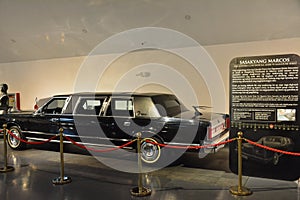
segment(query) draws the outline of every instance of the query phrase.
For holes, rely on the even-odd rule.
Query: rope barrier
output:
[[[79,147],[84,149],[93,151],[98,152],[107,152],[116,150],[121,149],[127,146],[128,146],[137,140],[137,139],[131,141],[123,145],[112,148],[102,149],[101,150],[93,148],[89,148],[73,140],[69,137],[67,136],[63,136],[73,144]],[[44,141],[38,142],[34,142],[25,140],[19,137],[14,134],[9,130],[6,131],[14,138],[24,143],[32,145],[39,145],[44,144],[50,142],[59,136],[59,134],[57,134],[50,138]]]
[[[237,140],[237,138],[233,138],[219,143],[214,144],[210,144],[198,146],[187,145],[185,146],[174,145],[158,143],[149,140],[145,140],[145,142],[162,147],[177,149],[190,149],[188,150],[197,149],[201,149],[215,147],[227,144]],[[81,148],[92,151],[97,152],[108,152],[117,150],[128,146],[137,141],[137,139],[135,139],[131,141],[120,146],[118,146],[110,148],[102,149],[90,148],[75,141],[69,137],[67,136],[63,136],[73,144]],[[299,153],[295,152],[290,152],[266,146],[245,138],[242,139],[252,145],[253,145],[264,149],[282,154],[296,156],[300,156],[300,151]],[[21,138],[17,136],[9,130],[6,130],[8,134],[12,136],[14,138],[24,143],[32,145],[39,145],[44,144],[50,142],[55,139],[60,135],[58,134],[57,134],[48,139],[44,141],[39,142],[33,141],[28,141]],[[3,130],[0,131],[3,132]]]
[[[7,125],[5,124],[3,124],[3,133],[4,131],[3,137],[4,141],[3,142],[4,146],[3,144],[3,149],[4,163],[4,167],[2,168],[0,168],[0,173],[4,173],[13,171],[14,169],[14,167],[10,166],[8,166],[7,148],[7,143],[6,139],[7,133],[6,135],[7,131]]]
[[[193,146],[189,145],[187,146],[171,145],[167,144],[155,143],[149,140],[144,140],[148,143],[149,143],[163,147],[169,148],[180,149],[198,149],[215,147],[227,144],[228,143],[230,143],[236,140],[238,138],[233,138],[226,141],[220,142],[220,143],[204,145],[200,146]],[[75,141],[69,137],[68,136],[64,136],[64,138],[65,138],[71,142],[73,144],[79,147],[90,151],[99,152],[107,152],[114,151],[120,149],[121,149],[130,145],[136,141],[138,140],[136,139],[131,141],[120,146],[112,147],[113,148],[102,149],[90,148]],[[50,138],[44,141],[38,142],[28,141],[21,138],[17,136],[9,130],[7,130],[8,134],[9,134],[14,138],[24,143],[32,145],[39,145],[44,144],[50,142],[59,136],[58,134],[57,134]]]
[[[242,168],[243,170],[242,163],[242,148],[243,136],[243,132],[239,131],[238,133],[237,131],[237,137],[238,135],[237,141],[237,145],[238,153],[237,157],[238,163],[238,185],[236,186],[231,186],[229,190],[231,194],[239,196],[247,196],[252,194],[252,191],[243,185],[242,180]]]
[[[251,144],[264,149],[275,152],[282,154],[290,155],[295,156],[300,156],[300,153],[292,152],[285,151],[277,149],[263,145],[260,144],[255,142],[248,139],[243,138],[244,140],[250,144]]]
[[[139,172],[138,177],[138,186],[131,189],[130,191],[132,196],[140,197],[144,197],[150,195],[151,195],[152,191],[150,188],[147,188],[143,186],[142,181],[143,183],[142,170],[142,161],[141,144],[142,134],[143,133],[139,132],[136,134],[137,138],[137,144],[138,162],[138,168]]]
[[[9,134],[14,138],[24,143],[32,145],[39,145],[44,144],[50,142],[59,136],[60,135],[56,135],[44,141],[38,142],[31,142],[23,139],[19,137],[18,137],[9,130],[7,130],[8,134]]]
[[[59,129],[60,143],[60,158],[61,164],[60,173],[60,177],[58,177],[52,180],[52,183],[56,185],[61,185],[69,183],[73,182],[71,181],[73,180],[69,177],[64,175],[64,155],[63,146],[64,148],[63,143],[63,128],[61,128]]]
[[[145,138],[141,141],[141,135],[139,135],[137,139],[134,139],[122,145],[104,149],[99,149],[87,147],[86,146],[75,141],[68,136],[63,135],[63,130],[61,127],[59,130],[60,134],[57,134],[46,140],[39,142],[34,142],[28,141],[19,137],[11,131],[6,129],[6,124],[2,126],[4,129],[0,131],[0,133],[4,132],[4,139],[6,142],[6,135],[8,134],[19,141],[27,144],[38,145],[44,144],[50,142],[59,136],[60,138],[61,167],[61,176],[57,178],[52,181],[53,184],[60,184],[71,183],[71,178],[64,176],[64,169],[63,146],[64,138],[72,143],[72,144],[84,149],[91,151],[100,152],[108,152],[118,150],[137,142],[137,146],[139,155],[138,165],[140,170],[139,177],[139,182],[138,187],[136,187],[131,190],[131,194],[134,196],[145,196],[151,194],[151,189],[145,188],[142,186],[141,171],[141,142],[146,141],[144,142],[162,147],[176,149],[196,149],[213,148],[233,142],[237,140],[238,142],[238,171],[239,181],[238,185],[230,188],[230,192],[235,195],[242,196],[251,195],[252,191],[242,185],[242,140],[250,144],[258,147],[264,149],[282,154],[296,156],[300,156],[300,152],[290,152],[266,146],[245,138],[243,138],[243,132],[238,132],[238,137],[229,139],[225,141],[213,144],[199,145],[201,146],[191,145],[173,145],[155,142],[151,141],[151,138]],[[4,142],[4,149],[5,165],[3,169],[1,167],[0,172],[12,171],[14,168],[7,165],[7,156],[6,145]]]

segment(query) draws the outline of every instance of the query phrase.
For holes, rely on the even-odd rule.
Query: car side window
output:
[[[92,115],[99,115],[100,113],[101,108],[105,98],[80,98],[75,110],[74,114]]]
[[[133,103],[132,99],[120,98],[112,98],[106,112],[106,116],[116,116],[129,117],[133,117]]]
[[[61,114],[66,101],[66,98],[56,98],[52,99],[47,105],[46,104],[42,111],[43,113],[48,114]]]
[[[157,108],[154,104],[151,98],[149,97],[135,97],[134,100],[134,104],[135,116],[138,117],[142,117],[146,118],[153,117],[160,117],[160,115]]]

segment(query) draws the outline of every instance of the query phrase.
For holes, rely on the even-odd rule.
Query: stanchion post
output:
[[[138,168],[139,172],[138,179],[138,187],[135,187],[131,189],[131,195],[139,197],[143,197],[146,196],[151,195],[152,190],[148,188],[143,187],[142,182],[142,167],[141,150],[141,139],[142,135],[139,131],[137,134],[137,143],[138,161]]]
[[[60,177],[56,178],[52,180],[52,183],[56,185],[60,185],[69,183],[73,180],[69,177],[66,177],[64,174],[64,162],[63,141],[63,128],[61,128],[59,129],[60,137],[60,158],[61,164],[60,173]]]
[[[11,166],[8,166],[7,155],[7,124],[3,124],[3,140],[4,152],[3,150],[4,158],[4,167],[2,168],[0,168],[0,172],[3,173],[12,171],[15,169]]]
[[[235,195],[240,196],[247,196],[252,194],[252,191],[251,191],[247,188],[243,186],[242,185],[242,146],[243,134],[240,130],[238,133],[238,140],[237,138],[238,144],[238,186],[234,186],[230,188],[230,192]]]

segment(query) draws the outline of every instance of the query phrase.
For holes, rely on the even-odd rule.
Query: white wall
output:
[[[74,78],[76,74],[78,68],[84,57],[79,57],[77,58],[54,59],[48,60],[44,60],[25,62],[20,62],[8,63],[0,64],[0,78],[1,82],[8,84],[9,88],[8,92],[20,92],[21,96],[21,109],[28,109],[32,110],[35,102],[35,98],[38,97],[39,98],[46,97],[61,93],[70,92],[70,88],[72,88]]]
[[[9,92],[21,92],[21,108],[25,110],[33,108],[35,97],[41,98],[57,94],[74,92],[74,84],[77,80],[77,76],[81,65],[85,58],[83,57],[75,57],[71,58],[43,60],[25,62],[5,63],[0,64],[0,81],[9,85]],[[114,89],[118,81],[126,79],[128,83],[127,75],[131,81],[137,83],[134,87],[140,83],[141,86],[134,89],[138,91],[165,91],[174,90],[174,88],[166,88],[166,85],[149,84],[146,77],[139,76],[137,72],[144,72],[146,68],[140,67],[151,63],[155,63],[170,67],[186,78],[192,86],[192,90],[196,91],[199,104],[204,105],[211,105],[209,90],[204,80],[193,68],[187,61],[171,53],[157,50],[155,51],[133,52],[122,56],[112,62],[104,73],[100,80],[94,80],[90,77],[85,77],[85,83],[93,83],[97,89],[106,91]],[[215,84],[225,84],[226,95],[224,105],[225,105],[224,112],[228,112],[229,84],[229,63],[235,57],[246,56],[295,53],[300,55],[300,38],[268,41],[222,45],[206,46],[205,48],[217,66],[223,79],[221,83]],[[152,77],[158,74],[168,80],[170,74],[164,74],[156,65],[150,71]],[[97,68],[97,61],[108,59],[113,55],[104,55],[98,57],[92,62]],[[98,74],[96,70],[90,71],[92,75]],[[121,88],[124,88],[124,82],[121,82]],[[181,87],[180,83],[177,87]]]
[[[229,105],[229,66],[230,62],[234,57],[249,56],[269,55],[278,54],[296,54],[300,55],[300,38],[292,38],[290,39],[286,39],[267,41],[254,42],[222,45],[211,46],[205,47],[206,49],[212,57],[219,69],[222,75],[227,92],[226,93],[228,96],[226,105]],[[227,107],[227,112],[229,112],[229,107]]]

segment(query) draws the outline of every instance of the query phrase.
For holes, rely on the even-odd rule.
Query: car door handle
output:
[[[132,124],[129,122],[124,122],[124,126],[130,126]]]
[[[48,121],[53,122],[58,122],[60,120],[57,118],[52,118]]]

